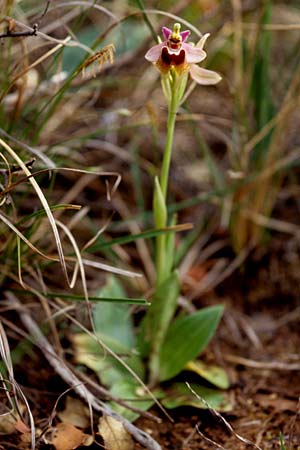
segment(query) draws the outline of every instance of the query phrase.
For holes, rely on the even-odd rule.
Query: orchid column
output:
[[[179,23],[174,23],[173,31],[163,26],[162,31],[164,38],[163,42],[153,47],[146,53],[145,58],[156,66],[161,73],[162,87],[168,106],[167,135],[160,176],[155,178],[154,185],[153,207],[155,226],[159,228],[167,227],[167,196],[169,173],[173,144],[176,116],[185,92],[189,73],[193,80],[200,84],[206,85],[218,83],[222,78],[216,73],[196,66],[207,57],[203,48],[209,34],[205,34],[196,46],[186,43],[190,34],[190,30],[180,31],[181,27]],[[173,268],[174,238],[171,234],[158,236],[156,240],[156,268],[157,276],[155,293],[153,297],[153,302],[151,306],[153,313],[149,315],[152,319],[148,320],[148,336],[151,349],[150,354],[150,380],[152,384],[156,382],[159,362],[159,352],[166,335],[167,330],[174,315],[177,302],[177,288],[179,284],[177,275]]]

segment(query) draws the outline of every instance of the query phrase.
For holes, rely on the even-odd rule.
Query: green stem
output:
[[[151,33],[154,40],[154,41],[158,41],[158,38],[156,33],[154,29],[150,20],[149,19],[147,14],[146,14],[144,5],[143,0],[136,0],[136,2],[138,5],[138,6],[143,13],[143,17]]]
[[[171,159],[173,143],[175,125],[176,121],[176,117],[178,109],[178,99],[175,92],[174,93],[175,82],[173,82],[172,90],[171,101],[169,105],[167,125],[167,135],[165,148],[164,153],[161,173],[160,182],[162,191],[165,201],[167,197],[167,191],[168,185],[169,171]]]
[[[165,249],[165,236],[161,235],[162,236],[157,236],[156,241],[156,269],[157,273],[156,284],[158,286],[163,282],[166,277],[165,273],[165,256],[166,258]]]
[[[179,104],[176,89],[176,76],[174,73],[174,77],[171,83],[171,98],[169,103],[167,125],[167,134],[160,178],[160,185],[165,204],[167,199],[167,194],[169,175],[173,144],[176,119]],[[157,281],[157,286],[161,284],[169,275],[169,271],[165,271],[169,264],[166,264],[166,236],[162,235],[157,237],[156,242],[156,259]],[[162,225],[163,227],[167,226],[167,222]]]
[[[174,312],[178,294],[177,289],[177,283],[170,279],[172,268],[172,264],[166,259],[170,257],[168,250],[168,241],[165,235],[161,235],[156,238],[156,266],[157,276],[155,294],[153,300],[156,304],[159,303],[155,308],[152,326],[151,346],[151,350],[149,358],[150,380],[150,385],[155,385],[158,379],[159,373],[159,364],[160,350],[165,338],[167,330]],[[168,185],[169,173],[173,144],[176,119],[180,98],[177,91],[176,75],[174,73],[170,83],[170,88],[171,94],[168,107],[167,134],[159,185],[161,189],[162,201],[164,207],[166,207]],[[160,225],[163,227],[167,226],[167,214]],[[174,295],[174,286],[176,287]]]

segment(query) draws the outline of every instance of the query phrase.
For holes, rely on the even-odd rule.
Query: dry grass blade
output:
[[[254,212],[250,210],[242,210],[242,214],[253,221],[256,224],[263,227],[283,233],[290,234],[297,236],[300,236],[300,227],[292,223],[277,219],[271,218],[259,213]]]
[[[195,27],[189,22],[174,14],[164,11],[156,9],[145,9],[143,12],[147,14],[161,15],[165,17],[171,18],[171,19],[181,23],[187,27],[188,29],[192,31],[200,38],[202,37],[202,33]]]
[[[212,269],[206,274],[198,285],[197,285],[189,296],[189,299],[194,299],[201,295],[205,292],[214,288],[230,276],[241,266],[248,256],[250,252],[253,247],[254,246],[250,244],[239,252],[239,253],[228,265],[228,261],[224,258],[222,259],[218,259]]]
[[[258,450],[262,450],[261,447],[257,446],[256,444],[241,436],[235,432],[230,424],[224,418],[219,412],[212,408],[206,400],[197,394],[193,388],[192,388],[188,382],[186,382],[186,384],[188,388],[196,398],[203,402],[207,407],[211,413],[219,419],[220,419],[223,424],[225,425],[226,429],[240,441]],[[224,447],[219,447],[222,448]]]
[[[246,358],[227,354],[229,355],[224,355],[224,359],[230,362],[257,369],[266,370],[294,371],[300,371],[300,362],[292,363],[277,361],[259,361],[251,360]]]
[[[14,375],[13,366],[10,353],[9,345],[7,339],[7,337],[5,331],[1,322],[0,323],[0,352],[2,360],[6,367],[10,383],[13,383],[14,379]],[[10,397],[6,391],[9,400],[13,408],[13,402],[12,402]],[[14,388],[14,394],[16,393]],[[2,373],[0,376],[1,376],[2,379]]]
[[[93,2],[84,1],[76,0],[70,0],[72,1],[65,2],[61,2],[51,7],[51,11],[61,8],[65,7],[76,6],[80,6],[86,8],[93,8],[105,14],[113,20],[113,21],[118,22],[118,18],[106,8]]]
[[[3,186],[3,189],[1,194],[3,197],[1,201],[0,199],[0,206],[4,205],[7,199],[7,196],[5,192],[6,188],[7,185],[8,187],[11,183],[12,174],[11,173],[11,169],[9,164],[7,160],[4,155],[0,152],[0,156],[2,160],[3,160],[6,167],[6,170],[2,171],[3,174],[5,174],[6,182],[6,186]],[[1,186],[2,188],[2,183]]]
[[[35,426],[33,416],[29,405],[25,395],[14,378],[13,364],[12,363],[9,346],[7,338],[5,331],[1,322],[0,323],[0,352],[2,360],[7,370],[9,378],[8,383],[12,386],[13,394],[13,398],[10,396],[9,391],[5,389],[6,396],[11,406],[12,413],[18,412],[17,413],[21,419],[22,417],[21,409],[19,405],[18,398],[19,396],[26,406],[26,407],[30,423],[31,437],[31,450],[35,450]],[[0,379],[4,385],[7,383],[0,372]]]
[[[0,96],[0,103],[12,87],[14,86],[18,79],[22,78],[29,70],[35,67],[55,53],[60,49],[66,44],[69,42],[70,38],[71,37],[67,37],[66,39],[50,50],[44,54],[35,61],[20,72],[14,77],[8,86],[2,93]]]
[[[13,142],[22,148],[26,150],[34,155],[44,162],[46,166],[50,169],[54,169],[56,166],[54,162],[49,158],[40,150],[37,148],[32,147],[17,139],[2,129],[0,127],[0,135],[1,135],[12,142]]]
[[[51,168],[42,169],[32,173],[14,183],[10,183],[3,191],[5,194],[11,191],[15,187],[25,181],[42,174],[47,173],[51,174],[53,172],[64,171],[85,174],[86,176],[85,178],[78,180],[77,184],[67,192],[60,202],[63,204],[67,204],[72,202],[73,200],[88,183],[90,177],[115,177],[116,179],[111,189],[107,194],[108,197],[110,197],[114,194],[118,187],[121,181],[121,175],[116,172],[100,172],[94,171],[92,172],[88,170],[62,167],[49,167]],[[79,209],[82,207],[75,205],[70,206],[74,209]]]
[[[144,276],[140,273],[115,267],[112,266],[107,264],[96,261],[90,260],[84,258],[82,259],[85,265],[109,272],[129,277],[141,277]],[[67,259],[71,260],[70,258]]]
[[[53,231],[60,261],[63,272],[68,285],[71,286],[68,275],[63,251],[61,241],[55,220],[47,201],[42,191],[34,177],[36,174],[31,173],[27,166],[10,146],[0,138],[0,143],[18,164],[35,190],[40,200],[45,211]],[[62,168],[57,168],[53,169],[46,169],[38,172],[40,173],[53,170],[70,171],[102,176],[113,176],[117,178],[113,185],[110,195],[114,193],[120,182],[121,178],[119,174],[114,172],[98,172],[92,173],[88,171],[76,169]],[[4,215],[0,214],[0,219],[4,222],[28,245],[35,251],[44,257],[53,261],[57,261],[57,258],[53,258],[48,256],[43,253],[30,243],[27,239]]]
[[[75,239],[72,234],[68,227],[61,222],[56,220],[56,224],[62,229],[68,238],[75,252],[76,256],[76,263],[73,274],[70,284],[70,287],[73,288],[76,282],[78,270],[78,267],[80,271],[83,290],[84,296],[86,301],[88,302],[88,292],[86,279],[84,265],[82,259],[81,254]]]
[[[28,240],[11,222],[5,215],[0,212],[0,220],[4,223],[16,234],[18,238],[22,240],[35,252],[44,258],[48,260],[58,262],[59,260],[58,258],[49,256],[44,253],[41,251]]]
[[[222,450],[227,450],[226,448],[214,441],[206,436],[201,432],[199,424],[196,424],[196,429],[199,435],[205,440],[213,445],[217,448],[221,449]]]
[[[295,427],[297,419],[300,418],[300,397],[298,400],[297,410],[295,415],[291,423],[289,436],[288,447],[290,449],[294,448],[292,446],[293,437],[295,432]]]
[[[17,163],[23,171],[28,178],[29,176],[29,181],[36,192],[45,211],[52,229],[54,236],[62,269],[64,275],[68,285],[69,285],[69,281],[66,267],[64,255],[57,227],[53,215],[46,199],[40,187],[36,181],[32,176],[32,174],[22,160],[10,146],[0,138],[0,143],[10,155]]]
[[[48,428],[52,427],[52,424],[54,419],[56,415],[57,409],[58,404],[62,397],[66,395],[66,394],[74,389],[74,387],[71,387],[67,389],[62,393],[60,394],[56,400],[51,413],[49,417],[48,424]],[[91,428],[93,431],[93,411],[92,406],[90,403],[88,404],[90,415],[90,422]],[[45,433],[47,430],[46,428]]]
[[[241,0],[231,0],[233,10],[234,20],[234,53],[235,67],[234,65],[235,88],[240,95],[244,92],[243,89],[243,39],[242,16],[242,4]],[[242,103],[242,99],[239,99],[240,103]]]

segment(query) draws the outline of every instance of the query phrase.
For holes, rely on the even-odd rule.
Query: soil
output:
[[[243,267],[213,291],[208,293],[195,303],[197,307],[215,303],[223,303],[226,307],[224,317],[216,335],[201,358],[208,362],[214,362],[225,368],[230,378],[231,385],[227,393],[232,404],[232,411],[222,414],[222,418],[212,411],[183,408],[171,411],[172,422],[163,416],[160,410],[154,408],[151,412],[162,419],[160,425],[145,416],[137,420],[136,425],[151,434],[164,450],[202,450],[218,448],[224,448],[228,450],[239,450],[251,448],[272,449],[280,449],[279,437],[281,432],[287,449],[292,450],[300,450],[300,375],[299,349],[300,345],[300,309],[298,297],[299,288],[296,284],[297,260],[288,265],[287,247],[280,236],[272,241],[273,249],[264,255],[254,252]],[[33,353],[16,368],[16,379],[20,383],[31,406],[38,427],[45,428],[58,396],[68,388],[48,365],[41,354]],[[21,441],[20,432],[12,435],[0,437],[0,449],[27,448]],[[40,443],[36,448],[49,449],[54,447]],[[94,444],[88,448],[99,448],[99,444]],[[135,449],[142,450],[141,446],[136,444]]]

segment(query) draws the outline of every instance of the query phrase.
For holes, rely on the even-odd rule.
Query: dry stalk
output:
[[[188,382],[186,382],[186,384],[189,389],[198,400],[202,401],[213,415],[219,419],[230,433],[237,439],[245,444],[249,445],[254,448],[258,450],[263,450],[259,446],[245,438],[236,433],[228,421],[226,421],[224,417],[217,411],[211,407],[207,401],[196,393],[192,388]],[[220,448],[224,450],[226,450],[225,448],[218,444],[212,441],[209,441]],[[208,440],[202,433],[201,434],[204,438]],[[197,429],[199,433],[199,426]]]

